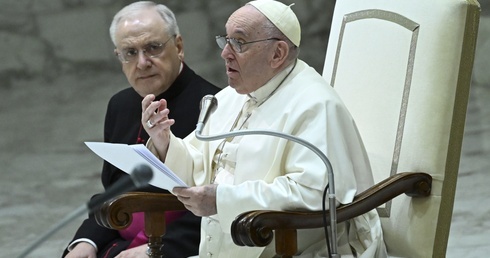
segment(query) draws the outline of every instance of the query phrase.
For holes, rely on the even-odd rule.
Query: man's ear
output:
[[[175,45],[177,48],[179,59],[182,61],[184,61],[184,48],[183,39],[181,35],[180,34],[175,36]]]
[[[271,63],[271,67],[273,68],[277,68],[281,66],[286,60],[288,56],[289,52],[289,46],[286,42],[281,40],[282,41],[277,41],[276,44],[273,57],[272,58]]]

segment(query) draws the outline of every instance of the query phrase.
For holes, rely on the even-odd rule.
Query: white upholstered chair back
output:
[[[428,198],[420,199],[400,196],[378,209],[382,219],[382,225],[388,250],[391,256],[402,257],[445,257],[452,214],[454,198],[472,69],[479,16],[479,4],[473,0],[338,0],[335,8],[324,67],[323,76],[340,94],[356,121],[368,152],[376,182],[398,172],[426,172],[433,176],[432,195]]]

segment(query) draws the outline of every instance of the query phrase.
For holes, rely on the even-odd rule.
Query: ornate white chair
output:
[[[378,208],[389,253],[396,256],[409,257],[444,257],[450,228],[466,113],[474,56],[480,11],[479,4],[473,0],[395,0],[343,0],[337,2],[331,29],[323,75],[340,94],[355,119],[367,149],[376,182],[400,172],[424,171],[432,176],[432,190],[429,198],[417,199],[401,196]]]
[[[353,203],[338,208],[338,222],[346,220],[377,207],[381,217],[385,240],[390,256],[401,257],[445,257],[450,227],[474,55],[479,18],[479,4],[473,0],[339,0],[336,4],[326,56],[323,76],[340,94],[356,121],[368,153],[377,185],[358,195]],[[323,227],[323,212],[250,211],[238,217],[232,227],[232,235],[237,245],[263,246],[275,240],[277,253],[282,257],[290,257],[296,253],[296,229]],[[148,200],[148,206],[155,212],[155,203],[163,204],[157,199],[149,199],[140,193],[142,197],[129,196],[134,202],[127,208],[121,208],[120,204],[124,204],[124,196],[113,202],[118,204],[116,209],[109,202],[98,215],[99,222],[107,227],[120,228],[129,225],[131,212],[148,210],[142,206],[142,200]],[[158,211],[169,210],[159,205]],[[176,200],[167,199],[169,205]],[[154,229],[161,235],[163,230]]]
[[[432,177],[432,188],[429,196],[424,198],[412,198],[406,195],[401,195],[377,208],[381,217],[385,240],[390,256],[405,257],[445,257],[451,221],[466,111],[472,71],[480,11],[479,4],[472,0],[339,0],[335,7],[323,73],[324,78],[336,89],[348,107],[356,122],[368,152],[376,182],[406,172],[424,172]],[[267,235],[264,229],[252,237],[254,230],[271,227],[285,230],[281,224],[270,226],[248,213],[240,218],[244,221],[234,223],[243,233],[236,237],[238,244],[255,245],[251,242],[267,239],[256,239],[260,234]],[[424,192],[431,180],[422,178],[415,181],[422,184],[417,195]],[[374,193],[379,188],[375,187],[365,192],[359,200]],[[340,207],[338,220],[343,220],[343,209],[352,207]],[[254,216],[263,216],[265,222],[266,215],[258,211]],[[405,190],[398,189],[398,195]],[[290,221],[286,216],[281,220]],[[256,223],[258,228],[250,226]],[[376,200],[371,205],[380,202]]]

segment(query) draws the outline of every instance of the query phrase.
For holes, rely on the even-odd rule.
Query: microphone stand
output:
[[[246,130],[234,131],[217,135],[203,136],[201,132],[204,126],[204,121],[199,123],[198,122],[195,132],[196,138],[203,141],[209,141],[218,140],[230,137],[248,135],[266,135],[280,137],[300,144],[308,148],[316,154],[324,163],[326,167],[328,175],[329,185],[328,191],[329,195],[330,230],[330,242],[331,252],[330,257],[340,257],[340,254],[337,254],[337,226],[336,228],[337,220],[335,192],[333,169],[330,162],[324,153],[315,146],[308,142],[300,138],[285,134],[280,132],[265,130]]]
[[[147,185],[153,176],[153,172],[149,166],[142,164],[135,166],[135,167],[130,175],[130,177],[122,179],[115,183],[102,194],[95,197],[69,214],[43,234],[38,237],[32,244],[25,248],[17,258],[23,258],[25,257],[51,236],[67,224],[86,212],[91,213],[97,209],[106,201],[122,193],[136,189]]]
[[[79,207],[53,226],[47,231],[36,239],[31,245],[24,249],[24,251],[17,257],[19,258],[23,258],[25,257],[35,249],[43,242],[46,240],[56,232],[62,228],[70,222],[81,215],[87,212],[88,208],[86,204],[84,204]]]

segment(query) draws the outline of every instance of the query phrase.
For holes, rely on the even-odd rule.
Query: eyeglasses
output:
[[[142,51],[145,56],[149,58],[156,58],[160,56],[163,52],[167,43],[168,42],[176,36],[177,35],[172,35],[168,40],[163,43],[152,42],[142,47]],[[116,53],[120,61],[124,63],[128,63],[133,62],[137,60],[139,55],[139,50],[135,48],[126,48],[122,50],[119,52],[116,48]]]
[[[239,42],[237,39],[233,38],[229,38],[223,35],[218,35],[220,36],[216,36],[216,41],[219,47],[223,50],[226,45],[226,44],[230,44],[231,47],[235,52],[240,53],[242,52],[242,46],[245,45],[249,44],[254,43],[271,40],[282,40],[278,38],[270,38],[253,41],[247,42]]]

